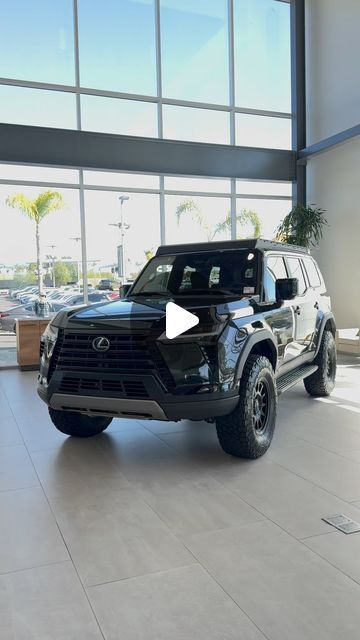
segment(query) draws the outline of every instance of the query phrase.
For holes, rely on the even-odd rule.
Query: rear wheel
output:
[[[318,369],[311,375],[304,379],[304,385],[306,390],[310,395],[319,397],[330,395],[335,385],[337,361],[336,348],[335,341],[333,335],[329,330],[324,330],[318,354],[317,355],[314,360],[314,364],[318,365]]]
[[[112,418],[97,416],[87,416],[76,412],[56,410],[49,407],[49,414],[53,423],[58,430],[67,435],[77,437],[91,437],[99,434],[103,431],[110,425]]]
[[[273,368],[270,362],[266,357],[257,355],[250,355],[245,365],[241,379],[239,399],[237,407],[231,414],[221,417],[216,420],[217,433],[220,444],[225,452],[238,457],[251,458],[258,458],[266,452],[271,443],[275,427],[277,407],[277,394]]]

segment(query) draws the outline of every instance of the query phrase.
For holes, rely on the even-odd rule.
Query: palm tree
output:
[[[257,213],[249,209],[243,209],[240,213],[236,215],[236,221],[240,226],[244,226],[248,223],[252,225],[253,229],[252,237],[256,238],[260,237],[261,233],[261,222],[259,217]],[[223,222],[217,224],[215,228],[213,236],[214,236],[218,233],[231,229],[231,217],[230,212]],[[237,231],[236,234],[236,238],[241,240],[241,237]]]
[[[180,220],[183,214],[189,214],[194,222],[198,223],[200,227],[204,230],[207,236],[207,240],[210,241],[213,239],[214,233],[211,229],[206,220],[200,209],[194,200],[188,198],[179,204],[176,210],[177,223],[180,224]]]
[[[208,241],[212,241],[217,234],[231,229],[231,216],[229,212],[224,221],[220,222],[213,228],[210,227],[200,209],[194,200],[188,199],[179,204],[176,210],[176,214],[178,225],[183,214],[190,214],[193,221],[198,223],[203,230],[205,231]],[[247,209],[243,209],[240,213],[236,215],[236,220],[239,225],[242,226],[250,223],[253,228],[253,237],[256,238],[261,235],[261,222],[257,213],[254,211]],[[237,238],[239,239],[238,233]]]
[[[59,192],[49,190],[39,194],[34,200],[30,200],[23,193],[13,194],[6,199],[6,204],[11,207],[19,210],[35,222],[37,262],[37,273],[39,294],[42,290],[43,286],[41,253],[40,238],[40,222],[50,213],[60,209],[64,204],[62,196]]]

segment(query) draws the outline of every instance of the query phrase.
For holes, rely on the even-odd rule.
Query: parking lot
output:
[[[16,358],[16,335],[9,332],[4,332],[0,327],[0,368],[5,367],[11,367],[17,365]],[[7,297],[3,296],[0,299],[0,312],[5,312],[12,307],[15,306],[16,302],[12,300],[7,299]]]

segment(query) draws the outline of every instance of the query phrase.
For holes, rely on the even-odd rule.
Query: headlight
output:
[[[43,352],[46,359],[50,359],[52,355],[58,335],[58,328],[49,323],[46,328],[41,338],[44,343],[44,347]]]

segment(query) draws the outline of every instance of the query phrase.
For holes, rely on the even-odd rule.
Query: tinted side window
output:
[[[273,276],[275,280],[278,279],[287,278],[287,273],[284,260],[282,256],[270,256],[267,262],[267,266]]]
[[[265,291],[265,296],[267,301],[276,300],[276,280],[282,278],[287,278],[287,273],[286,268],[284,260],[282,256],[269,256],[267,260],[266,266],[264,283]]]
[[[299,295],[303,295],[306,290],[306,284],[301,266],[300,259],[296,258],[288,257],[287,261],[290,273],[290,277],[298,279],[299,287]]]
[[[310,258],[306,258],[303,260],[305,267],[306,271],[309,279],[310,285],[315,288],[321,286],[321,282],[319,274],[316,265],[312,259]]]

